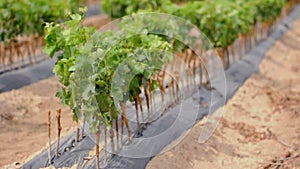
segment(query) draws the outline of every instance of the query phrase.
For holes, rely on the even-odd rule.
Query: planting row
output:
[[[38,0],[34,1],[26,0],[4,0],[0,2],[0,63],[3,67],[7,64],[12,65],[14,61],[19,61],[24,60],[25,57],[29,57],[31,63],[32,59],[31,57],[41,53],[40,49],[42,48],[44,40],[43,39],[45,22],[53,22],[57,23],[64,20],[67,12],[77,12],[78,8],[83,5],[83,0]]]
[[[161,95],[160,99],[163,109],[177,102],[180,95],[180,87],[186,88],[209,84],[210,63],[208,62],[214,55],[208,53],[216,48],[224,66],[228,67],[230,57],[236,56],[235,51],[237,44],[240,55],[255,44],[254,43],[261,40],[267,36],[270,28],[287,11],[294,5],[293,1],[289,2],[282,0],[221,0],[197,2],[190,2],[179,6],[166,0],[162,1],[157,0],[152,3],[145,3],[138,1],[129,5],[127,1],[117,1],[122,3],[112,4],[116,1],[103,1],[104,8],[113,18],[140,11],[162,12],[181,17],[176,19],[171,15],[150,13],[142,14],[135,14],[116,21],[112,28],[118,31],[106,30],[99,32],[92,28],[82,26],[81,22],[84,17],[85,10],[80,8],[80,14],[70,14],[70,20],[61,24],[46,23],[46,46],[43,50],[52,57],[56,52],[63,51],[59,55],[54,70],[63,86],[57,93],[62,102],[70,107],[74,113],[74,120],[77,121],[82,118],[89,124],[90,131],[97,134],[96,144],[97,148],[95,155],[99,155],[99,143],[101,130],[105,131],[105,141],[108,135],[106,131],[110,131],[111,145],[117,145],[123,141],[124,127],[127,127],[128,141],[132,138],[132,133],[129,127],[126,112],[126,103],[132,103],[135,107],[136,120],[138,131],[137,137],[142,136],[143,124],[151,122],[151,108],[157,92]],[[192,36],[195,24],[203,32],[197,36]],[[167,92],[172,100],[171,104],[164,98]],[[117,9],[123,13],[114,14],[113,8]],[[147,112],[147,120],[144,116],[143,112]],[[112,144],[116,138],[118,144]],[[118,132],[121,125],[121,133]],[[213,43],[210,45],[208,39]]]

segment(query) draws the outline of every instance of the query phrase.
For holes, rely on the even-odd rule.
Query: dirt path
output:
[[[268,51],[265,58],[260,66],[260,72],[254,75],[240,88],[236,94],[225,106],[226,111],[218,127],[213,135],[205,144],[201,144],[197,141],[206,119],[201,120],[178,145],[169,151],[161,155],[156,157],[148,164],[147,169],[180,169],[184,168],[199,169],[228,168],[300,168],[300,63],[300,18],[295,23],[294,28],[278,41],[272,49]]]

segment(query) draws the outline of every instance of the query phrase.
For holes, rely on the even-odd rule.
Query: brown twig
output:
[[[134,99],[135,103],[136,115],[137,125],[139,133],[141,133],[142,132],[139,120],[139,116],[138,105],[138,96],[135,96]]]
[[[111,138],[111,150],[113,154],[115,152],[115,145],[114,145],[114,129],[113,129],[113,126],[110,128],[110,138]],[[113,125],[113,124],[112,124]]]
[[[97,169],[100,169],[100,165],[99,154],[100,153],[99,146],[100,139],[101,131],[100,125],[98,125],[98,128],[96,136],[96,165]]]
[[[79,123],[77,126],[76,132],[75,141],[77,144],[79,141],[80,134],[79,134],[80,132],[80,128],[78,127]]]
[[[137,100],[140,107],[142,118],[142,123],[144,123],[143,127],[145,128],[146,126],[145,127],[145,122],[144,113],[142,105],[142,100],[138,94],[137,96]]]
[[[151,119],[150,114],[150,101],[148,89],[150,87],[148,86],[144,88],[144,91],[146,100],[146,104],[147,108],[148,117],[147,120],[148,118],[148,123],[150,123],[150,117]]]
[[[84,132],[85,124],[85,115],[83,119],[83,124],[81,134],[82,140],[85,136]]]
[[[55,112],[57,112],[56,115],[58,127],[58,137],[56,149],[56,157],[59,157],[60,156],[59,152],[59,148],[60,138],[62,128],[61,123],[61,109],[59,109]]]
[[[124,124],[125,124],[128,131],[128,138],[130,142],[131,140],[131,133],[130,128],[128,122],[128,120],[126,114],[126,103],[122,103],[121,106],[121,111],[122,111],[121,115],[122,113],[121,118],[121,142],[123,139],[124,128]]]
[[[49,146],[48,153],[48,158],[50,165],[51,163],[51,112],[49,109],[48,114],[48,142]]]
[[[115,120],[116,130],[117,146],[117,150],[119,150],[119,128],[118,119],[118,115],[117,115]]]
[[[104,125],[104,134],[105,138],[104,139],[104,151],[105,155],[104,159],[106,159],[104,161],[106,162],[108,158],[107,155],[107,129]]]

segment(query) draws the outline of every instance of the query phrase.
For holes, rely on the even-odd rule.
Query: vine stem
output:
[[[146,99],[146,103],[148,115],[148,123],[150,123],[150,119],[151,121],[150,116],[150,108],[149,95],[149,91],[148,93],[149,84],[148,86],[144,88],[145,97]]]
[[[0,42],[0,65],[1,63],[4,67],[5,66],[4,59],[5,58],[3,54],[2,54],[4,50],[2,49],[3,45],[4,44]]]
[[[121,141],[123,140],[124,126],[125,124],[128,131],[128,138],[130,142],[131,138],[131,133],[130,128],[128,122],[128,120],[126,114],[126,103],[121,103],[121,111],[122,111],[121,115],[122,113],[121,117],[122,115],[121,120]]]
[[[49,109],[48,114],[48,142],[49,146],[48,153],[48,158],[50,165],[51,163],[51,112]]]
[[[60,137],[62,128],[61,123],[61,109],[58,109],[57,112],[56,116],[57,120],[58,128],[58,137],[56,149],[56,157],[59,157],[60,153],[59,155],[59,151]]]
[[[104,146],[105,158],[104,156],[106,162],[107,160],[107,129],[104,125],[104,137],[105,137],[104,142]]]
[[[185,58],[184,59],[185,64],[187,64],[186,73],[186,79],[187,89],[190,90],[190,86],[189,77],[190,74],[189,67],[190,69],[189,60],[190,55],[188,50],[185,50],[184,55]]]
[[[138,94],[137,96],[137,100],[140,107],[142,117],[142,121],[144,125],[143,124],[144,129],[146,127],[144,121],[145,123],[144,113],[142,105],[142,100],[140,96]]]
[[[118,120],[118,116],[117,114],[115,121],[116,131],[117,145],[117,150],[119,150],[119,127]]]
[[[9,61],[11,71],[13,67],[12,65],[13,63],[13,59],[12,58],[14,53],[13,48],[13,43],[11,40],[9,43]]]
[[[113,154],[115,151],[114,138],[114,134],[113,123],[112,126],[110,129],[110,133],[111,143],[111,148]]]
[[[99,154],[100,153],[99,146],[101,132],[101,128],[99,124],[98,127],[98,129],[96,135],[96,165],[97,169],[100,169],[100,165]]]
[[[83,124],[81,134],[82,140],[85,136],[84,132],[85,124],[85,115],[83,118]]]
[[[76,131],[75,142],[78,143],[79,141],[80,133],[79,135],[80,131],[79,124],[77,122],[77,127]]]
[[[200,81],[199,79],[200,83],[200,87],[203,83],[203,75],[202,62],[201,55],[198,59],[199,73]]]
[[[138,105],[139,104],[138,101],[138,96],[135,96],[134,99],[135,103],[136,115],[137,124],[139,133],[141,133],[142,132],[139,120],[139,116]]]

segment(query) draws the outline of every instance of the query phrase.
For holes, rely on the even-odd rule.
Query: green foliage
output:
[[[151,78],[159,72],[164,64],[172,61],[174,52],[182,51],[187,48],[183,42],[187,41],[192,45],[194,38],[184,36],[191,32],[193,25],[185,26],[180,21],[182,17],[197,26],[206,34],[216,47],[226,48],[234,42],[240,34],[248,33],[252,31],[254,23],[258,21],[264,22],[278,17],[286,0],[222,0],[190,2],[180,6],[171,3],[167,0],[140,1],[118,0],[109,1],[105,0],[102,7],[114,18],[142,11],[157,11],[171,14],[181,17],[176,21],[154,14],[149,17],[142,15],[134,15],[122,18],[118,26],[118,32],[105,31],[101,33],[92,28],[88,28],[81,25],[85,10],[80,10],[81,14],[70,14],[70,20],[60,24],[46,24],[46,46],[44,50],[51,57],[58,53],[58,60],[54,68],[54,73],[59,77],[59,81],[65,86],[56,93],[62,102],[70,107],[74,111],[74,121],[84,115],[90,126],[91,131],[96,131],[97,124],[103,125],[109,129],[119,113],[118,104],[134,100],[142,91],[142,87],[147,87]],[[151,89],[158,87],[158,83],[153,80]],[[267,3],[271,3],[275,10],[271,10]],[[261,5],[270,12],[263,12]]]
[[[7,43],[12,40],[15,41],[17,36],[26,35],[36,35],[34,34],[42,35],[44,32],[44,22],[53,22],[57,23],[60,20],[65,18],[65,13],[69,12],[75,9],[78,9],[78,6],[80,6],[82,0],[0,0],[0,25],[1,41]]]
[[[153,11],[164,12],[184,18],[190,21],[194,24],[213,42],[215,47],[225,48],[231,45],[240,34],[245,34],[250,32],[253,30],[253,26],[257,21],[264,22],[274,22],[276,18],[280,15],[282,9],[287,2],[287,0],[213,0],[193,1],[187,2],[180,6],[173,4],[168,1],[161,0],[156,6],[152,6],[153,1],[143,1],[115,0],[113,1],[107,0],[103,2],[103,7],[106,12],[114,18],[120,17],[141,11]]]
[[[59,77],[59,81],[65,86],[57,92],[57,97],[59,97],[63,103],[69,106],[73,111],[75,120],[82,116],[82,111],[84,111],[84,115],[91,126],[91,131],[95,131],[97,125],[102,124],[109,128],[119,111],[116,107],[117,102],[126,102],[128,99],[132,101],[134,97],[140,94],[142,85],[147,86],[150,79],[153,75],[159,72],[163,64],[172,60],[173,56],[172,50],[172,45],[162,37],[149,33],[141,28],[141,33],[135,36],[136,32],[128,31],[131,26],[144,25],[137,20],[134,25],[124,25],[126,20],[120,24],[121,32],[115,33],[109,31],[102,33],[96,32],[95,29],[84,27],[80,25],[83,15],[74,14],[70,16],[71,20],[61,24],[47,24],[46,29],[46,46],[44,50],[52,58],[56,52],[62,51],[58,56],[58,60],[54,68],[54,73]],[[124,64],[121,70],[115,75],[115,71],[120,66],[120,62]],[[114,75],[123,77],[114,79],[117,81],[112,81]],[[116,83],[118,87],[112,88],[112,83]],[[112,91],[117,98],[113,98]],[[126,79],[126,82],[119,80]],[[166,50],[170,53],[165,54]],[[157,83],[153,82],[154,86]]]
[[[138,12],[140,10],[153,11],[158,9],[164,4],[169,3],[169,0],[103,0],[102,3],[102,7],[103,11],[109,15],[113,18],[118,18],[134,13]]]

